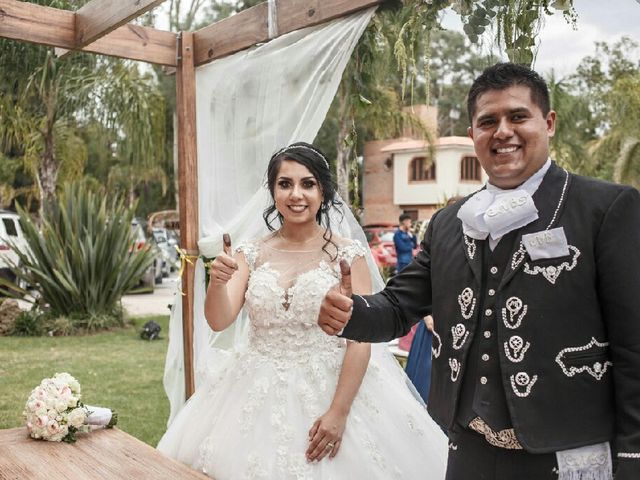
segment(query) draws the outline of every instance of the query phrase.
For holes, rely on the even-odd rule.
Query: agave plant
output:
[[[110,199],[91,191],[84,184],[70,184],[56,201],[46,205],[40,228],[32,220],[26,211],[18,207],[22,228],[29,247],[29,252],[17,250],[20,264],[13,266],[17,284],[20,279],[35,287],[34,302],[51,316],[73,318],[90,331],[104,324],[104,317],[121,318],[120,300],[123,294],[137,285],[145,272],[153,262],[153,253],[149,250],[137,250],[133,248],[134,241],[131,228],[133,210],[126,207],[121,199]],[[5,292],[15,296],[22,296],[27,292],[5,281],[0,280]]]

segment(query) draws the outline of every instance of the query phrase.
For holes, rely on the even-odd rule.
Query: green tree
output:
[[[583,58],[571,80],[574,94],[580,96],[585,102],[588,98],[588,110],[592,117],[595,136],[587,145],[588,163],[582,173],[613,181],[632,184],[636,186],[640,185],[640,162],[638,140],[640,136],[637,120],[640,110],[640,86],[638,82],[640,67],[640,44],[628,37],[624,37],[610,45],[605,42],[596,42],[594,54]],[[576,123],[576,119],[586,115],[577,115],[575,110],[567,115],[571,123]]]
[[[86,160],[85,150],[77,144],[81,136],[72,132],[80,124],[91,118],[97,118],[117,133],[116,138],[119,151],[133,162],[145,165],[156,162],[162,157],[156,145],[162,145],[163,125],[157,121],[157,110],[162,109],[162,99],[157,95],[154,79],[148,75],[141,75],[134,63],[82,54],[73,54],[65,58],[57,58],[51,49],[2,39],[0,43],[0,95],[4,99],[0,104],[0,151],[8,156],[21,158],[26,171],[34,176],[41,203],[54,199],[62,165],[70,162],[66,173],[79,171]],[[82,2],[54,0],[41,0],[35,3],[67,9],[77,8]],[[66,145],[71,140],[76,149]]]
[[[596,137],[596,122],[593,117],[588,98],[575,91],[570,78],[558,79],[553,71],[547,76],[547,82],[549,89],[551,107],[557,114],[556,128],[554,136],[551,141],[551,152],[554,159],[562,166],[574,172],[597,177],[598,173],[589,155],[588,146]]]
[[[430,92],[432,100],[438,107],[438,122],[440,135],[457,135],[466,136],[469,123],[466,107],[466,99],[468,91],[475,78],[489,65],[496,63],[499,59],[493,54],[482,54],[476,45],[470,43],[463,34],[454,31],[440,30],[432,33],[431,38],[429,62],[430,80]]]

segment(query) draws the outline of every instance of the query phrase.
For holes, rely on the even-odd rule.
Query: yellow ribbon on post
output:
[[[181,265],[178,274],[179,278],[182,278],[183,273],[187,263],[194,266],[194,261],[197,261],[199,257],[198,255],[190,255],[186,250],[181,248],[177,245],[174,246],[178,253],[180,258]],[[181,289],[181,296],[187,296]]]

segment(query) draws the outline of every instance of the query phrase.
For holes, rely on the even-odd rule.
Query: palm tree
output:
[[[553,158],[562,166],[573,172],[585,175],[594,175],[596,168],[588,152],[587,144],[595,139],[595,130],[596,124],[590,109],[590,103],[585,96],[572,93],[572,86],[569,79],[557,79],[555,74],[552,70],[547,79],[550,97],[551,107],[557,114],[556,128],[551,143],[551,150]]]
[[[640,116],[640,73],[636,72],[621,77],[615,82],[607,95],[610,123],[604,135],[591,145],[591,153],[595,159],[603,162],[607,161],[613,164],[613,181],[620,183],[626,183],[638,188],[640,187],[640,126],[637,120]]]
[[[2,40],[0,46],[0,152],[7,156],[21,159],[25,171],[31,173],[38,189],[41,205],[55,197],[61,165],[68,161],[80,166],[77,149],[63,148],[63,137],[69,138],[69,130],[96,118],[114,132],[119,155],[130,163],[147,167],[158,164],[164,157],[164,99],[158,92],[156,80],[151,73],[142,74],[133,62],[104,58],[77,53],[65,58],[57,58],[49,48]],[[42,0],[37,3],[66,8],[77,6],[80,2],[57,0]]]

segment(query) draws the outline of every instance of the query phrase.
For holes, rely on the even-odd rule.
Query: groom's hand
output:
[[[341,281],[337,286],[329,290],[322,302],[318,317],[318,324],[328,335],[335,335],[343,330],[351,316],[353,303],[352,299],[351,270],[349,264],[344,260],[340,261],[341,277]]]

